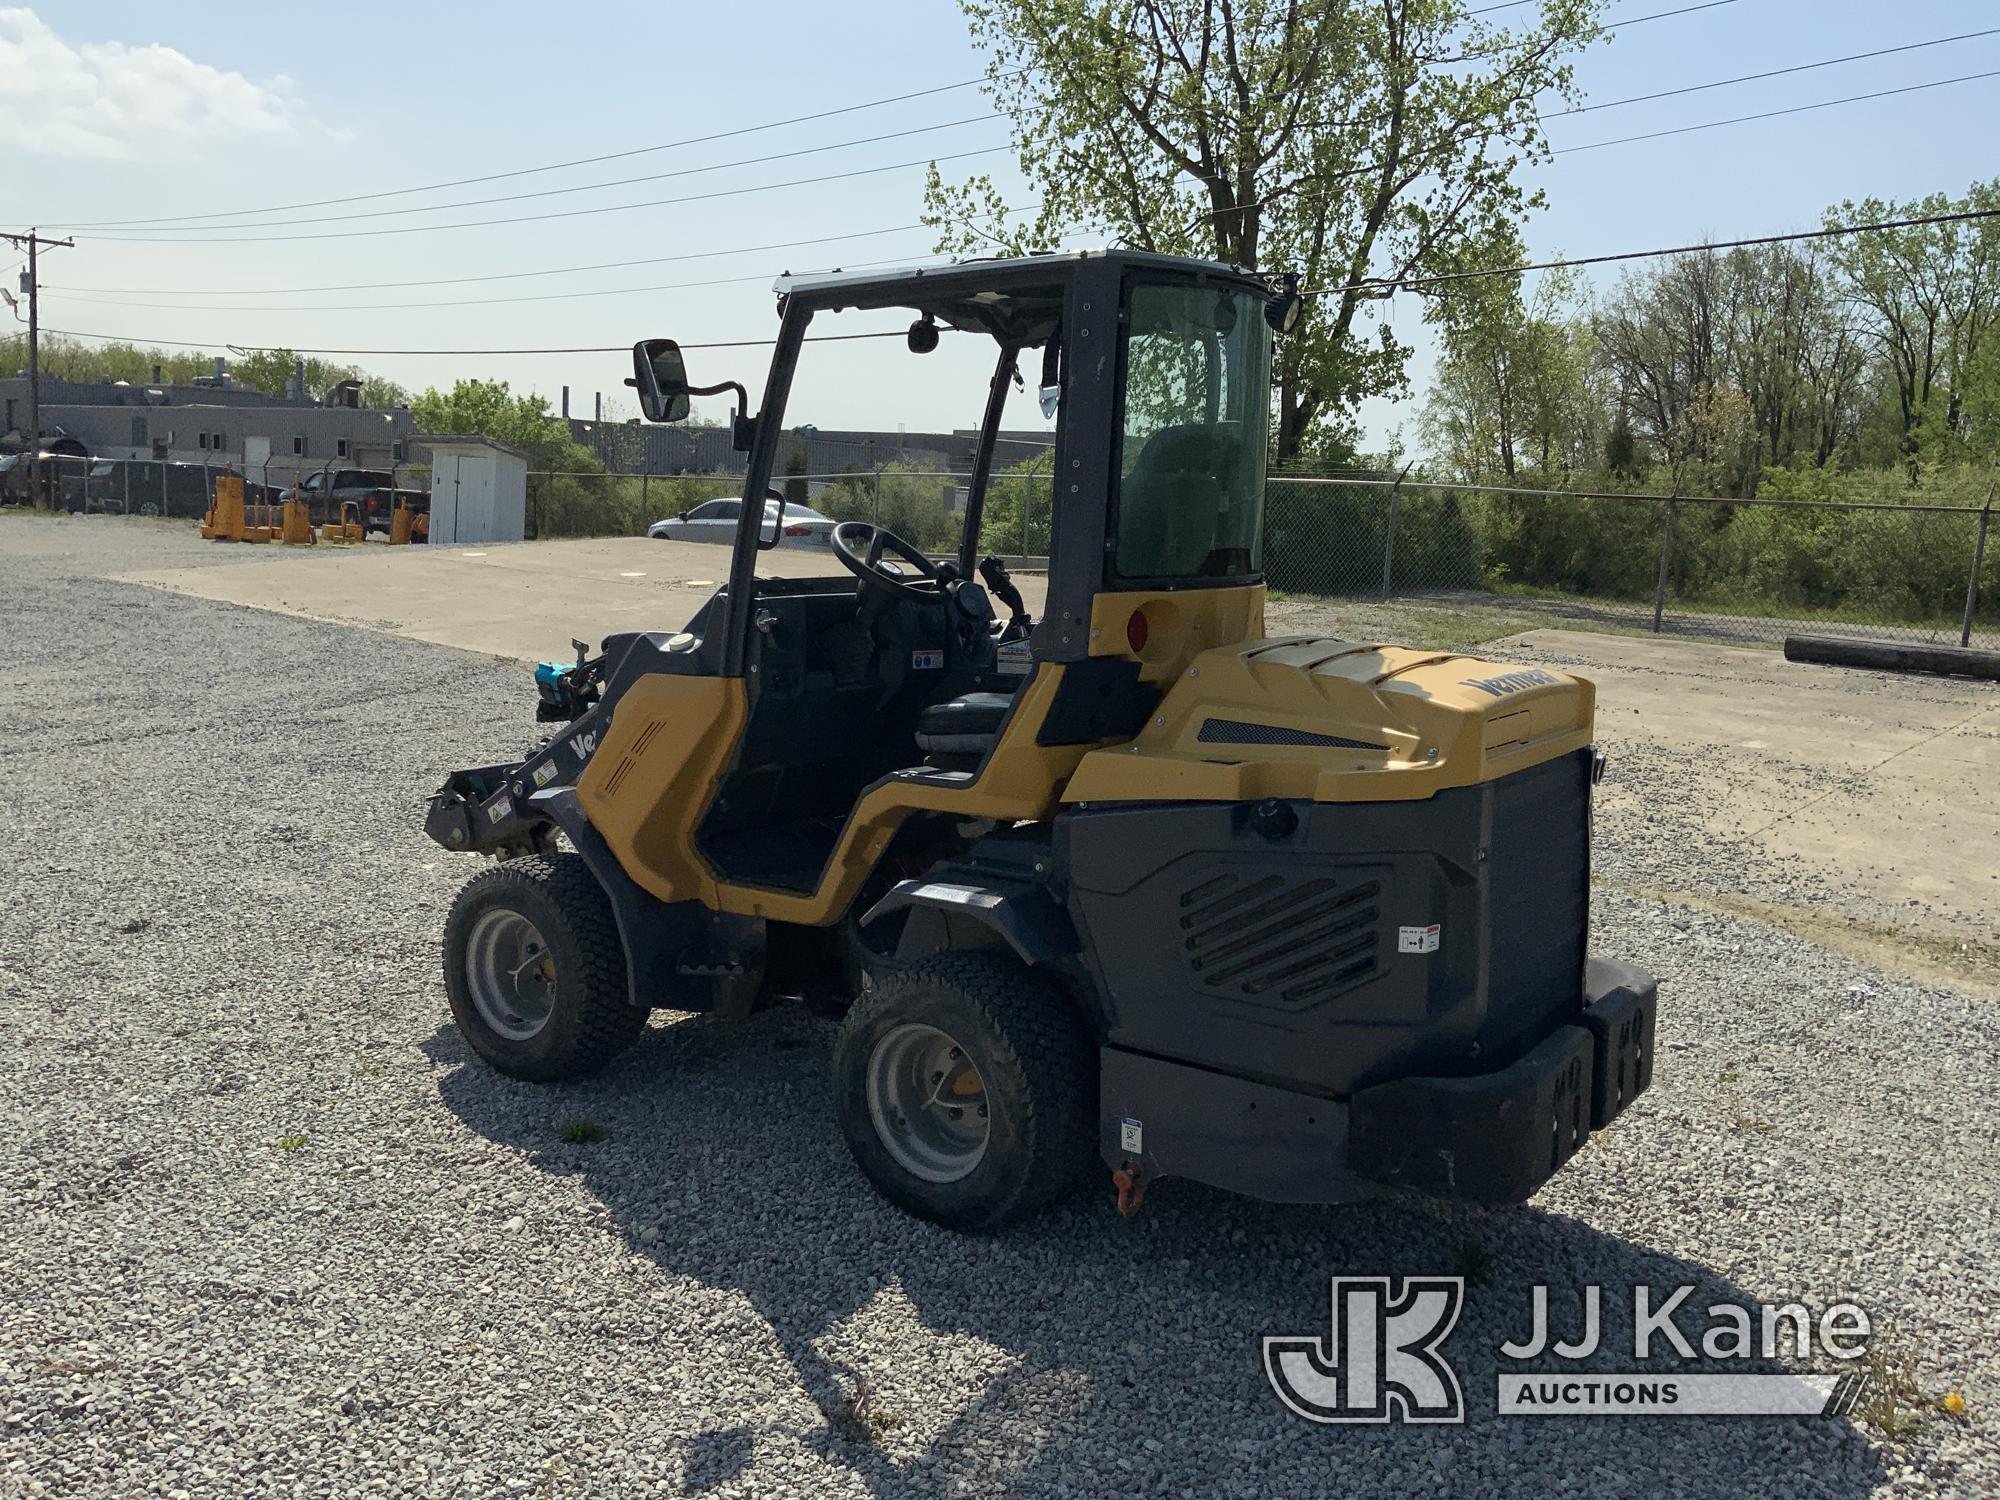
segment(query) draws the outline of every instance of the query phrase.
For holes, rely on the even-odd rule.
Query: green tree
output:
[[[1050,248],[1079,227],[1106,231],[1135,248],[1201,255],[1259,270],[1295,271],[1324,292],[1276,354],[1278,458],[1352,437],[1354,409],[1364,397],[1400,391],[1408,350],[1385,324],[1370,331],[1363,311],[1377,289],[1357,284],[1462,268],[1466,244],[1487,242],[1541,203],[1513,180],[1517,166],[1546,157],[1539,112],[1550,95],[1570,96],[1570,59],[1596,35],[1599,0],[1548,0],[1520,27],[1489,22],[1463,0],[1328,0],[1314,7],[1272,0],[960,0],[976,42],[988,56],[988,91],[1013,125],[1015,152],[1040,204],[1037,215],[1009,228],[1005,204],[988,177],[948,186],[932,165],[925,220],[940,229],[939,250],[959,253]]]
[[[1433,303],[1429,316],[1440,328],[1442,350],[1434,385],[1419,425],[1430,451],[1468,481],[1498,476],[1512,483],[1532,468],[1544,483],[1557,483],[1573,468],[1588,467],[1594,457],[1603,408],[1590,384],[1595,350],[1587,321],[1567,311],[1578,286],[1572,272],[1544,276],[1529,306],[1522,303],[1518,277],[1498,277],[1472,282]],[[1518,244],[1494,256],[1502,264],[1525,258]]]
[[[601,472],[603,467],[589,450],[571,441],[569,423],[551,410],[547,399],[536,394],[514,395],[506,382],[458,380],[448,393],[431,388],[412,398],[410,408],[416,429],[423,432],[479,434],[527,452],[531,469],[561,472]]]
[[[962,521],[952,508],[954,480],[918,471],[917,465],[897,461],[878,470],[857,470],[832,483],[818,498],[816,509],[838,521],[859,520],[882,526],[920,548],[935,551],[956,547]]]
[[[1897,454],[1876,453],[1879,461],[1918,461],[1963,457],[1969,418],[1965,398],[1975,388],[2000,315],[2000,220],[1988,219],[1881,231],[1832,240],[1829,254],[1843,275],[1847,297],[1859,312],[1879,358],[1885,386],[1893,393],[1900,430]],[[1827,210],[1827,224],[1870,222],[2000,209],[2000,179],[1974,184],[1964,198],[1954,199],[1940,193],[1907,203],[1869,199]]]
[[[807,450],[802,446],[795,446],[787,453],[783,468],[785,476],[784,491],[788,504],[805,505],[808,499],[808,482],[805,477],[808,471]]]
[[[1053,449],[1042,449],[1032,456],[1005,468],[996,468],[991,475],[983,510],[979,548],[982,552],[1006,555],[1048,556],[1050,550]]]

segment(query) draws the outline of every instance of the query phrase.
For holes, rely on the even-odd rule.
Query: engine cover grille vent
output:
[[[1323,733],[1230,719],[1208,718],[1203,725],[1197,739],[1204,743],[1332,748],[1373,751],[1387,751],[1387,745]]]
[[[1180,896],[1180,921],[1187,964],[1199,986],[1231,997],[1295,1009],[1322,1002],[1369,982],[1380,974],[1378,881],[1346,882],[1329,876],[1295,879],[1268,873],[1247,880],[1231,872],[1202,883]]]

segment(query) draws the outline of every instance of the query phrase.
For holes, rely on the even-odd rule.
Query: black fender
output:
[[[690,956],[706,949],[706,911],[696,901],[665,903],[635,883],[583,812],[574,789],[563,787],[536,793],[530,800],[535,810],[552,819],[604,889],[612,906],[626,963],[629,1003],[645,1010],[663,1004],[693,1010],[708,1009],[711,985],[690,983],[684,972]]]
[[[1082,944],[1065,905],[1043,884],[980,873],[955,880],[951,866],[942,866],[922,878],[900,882],[861,919],[863,927],[897,912],[910,912],[897,952],[899,960],[945,949],[991,945],[996,937],[1031,967],[1055,964],[1080,952]]]

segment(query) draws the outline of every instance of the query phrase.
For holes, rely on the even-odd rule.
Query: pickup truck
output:
[[[392,472],[356,469],[325,469],[305,476],[301,482],[285,490],[280,498],[286,500],[302,498],[308,502],[309,516],[315,525],[340,521],[349,501],[357,505],[365,532],[388,534],[396,502],[400,500],[415,514],[428,515],[430,500],[429,491],[396,488]]]

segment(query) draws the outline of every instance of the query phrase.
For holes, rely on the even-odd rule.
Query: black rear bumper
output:
[[[1556,1026],[1533,1049],[1508,1067],[1484,1075],[1398,1079],[1356,1092],[1350,1103],[1348,1161],[1354,1172],[1381,1183],[1486,1202],[1509,1203],[1525,1200],[1580,1149],[1592,1131],[1608,1125],[1651,1081],[1658,984],[1652,977],[1625,966],[1593,960],[1588,967],[1585,1008],[1577,1024]]]
[[[1455,1077],[1407,1077],[1364,1088],[1341,1103],[1112,1047],[1102,1048],[1101,1153],[1110,1166],[1137,1166],[1143,1177],[1182,1176],[1275,1202],[1342,1202],[1397,1187],[1488,1203],[1524,1201],[1650,1084],[1653,1065],[1658,983],[1634,967],[1593,959],[1588,962],[1581,1014],[1551,1028],[1516,1062],[1490,1073]]]

